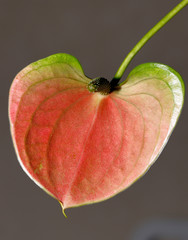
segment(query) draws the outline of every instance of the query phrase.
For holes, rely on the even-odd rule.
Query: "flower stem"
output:
[[[172,18],[182,9],[188,4],[188,0],[183,0],[174,8],[164,17],[151,29],[147,32],[144,36],[135,46],[129,53],[124,60],[120,66],[114,77],[112,81],[114,83],[118,83],[125,71],[127,67],[133,58],[138,52],[153,35],[158,31]]]

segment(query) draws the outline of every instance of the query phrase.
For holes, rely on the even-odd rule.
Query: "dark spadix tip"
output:
[[[109,81],[107,79],[103,78],[95,78],[97,79],[93,79],[88,85],[88,90],[91,92],[99,92],[104,95],[106,95],[110,93],[111,91],[111,85]]]

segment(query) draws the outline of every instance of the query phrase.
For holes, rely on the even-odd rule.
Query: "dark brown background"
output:
[[[112,199],[93,205],[67,210],[68,219],[64,219],[59,204],[40,189],[25,175],[17,161],[10,136],[7,112],[8,93],[11,82],[17,72],[30,63],[39,59],[55,53],[62,52],[70,53],[79,59],[87,75],[92,78],[102,76],[111,79],[125,56],[142,36],[173,7],[181,1],[177,0],[97,0],[93,1],[85,0],[29,0],[0,0],[0,45],[1,77],[0,81],[1,131],[0,143],[1,151],[1,158],[0,169],[1,175],[0,188],[1,192],[0,201],[0,240],[21,239],[43,239],[47,240],[78,239],[86,240],[105,239],[111,240],[116,239],[131,239],[132,235],[140,225],[152,219],[177,219],[186,220],[188,216],[188,135],[188,101],[185,97],[185,105],[179,122],[168,144],[158,160],[146,175],[130,188]],[[136,57],[129,67],[127,73],[136,65],[146,62],[160,62],[171,66],[181,74],[187,86],[188,76],[188,8],[186,8],[165,26],[157,35],[153,37]]]

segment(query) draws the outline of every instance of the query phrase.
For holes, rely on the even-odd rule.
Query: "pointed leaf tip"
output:
[[[59,200],[59,202],[61,206],[62,212],[65,218],[68,218],[66,214],[65,215],[65,210],[63,204],[63,202],[62,204]]]

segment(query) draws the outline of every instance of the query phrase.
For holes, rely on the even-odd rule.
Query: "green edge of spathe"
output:
[[[67,64],[76,69],[83,74],[84,74],[83,68],[78,60],[78,59],[71,55],[66,53],[58,53],[51,55],[45,58],[39,60],[35,62],[31,63],[31,65],[33,68],[34,69],[39,69],[37,68],[48,66],[52,64],[59,63],[63,63]]]
[[[180,74],[172,68],[167,65],[159,63],[150,62],[148,63],[144,63],[137,66],[131,71],[126,79],[118,85],[122,86],[128,82],[129,78],[133,76],[134,75],[139,77],[143,76],[142,75],[146,77],[147,76],[146,74],[148,74],[148,76],[150,76],[149,74],[158,75],[156,76],[162,79],[164,79],[170,75],[172,75],[172,74],[178,79],[180,83],[182,88],[183,96],[184,98],[185,92],[185,87],[184,82]]]

